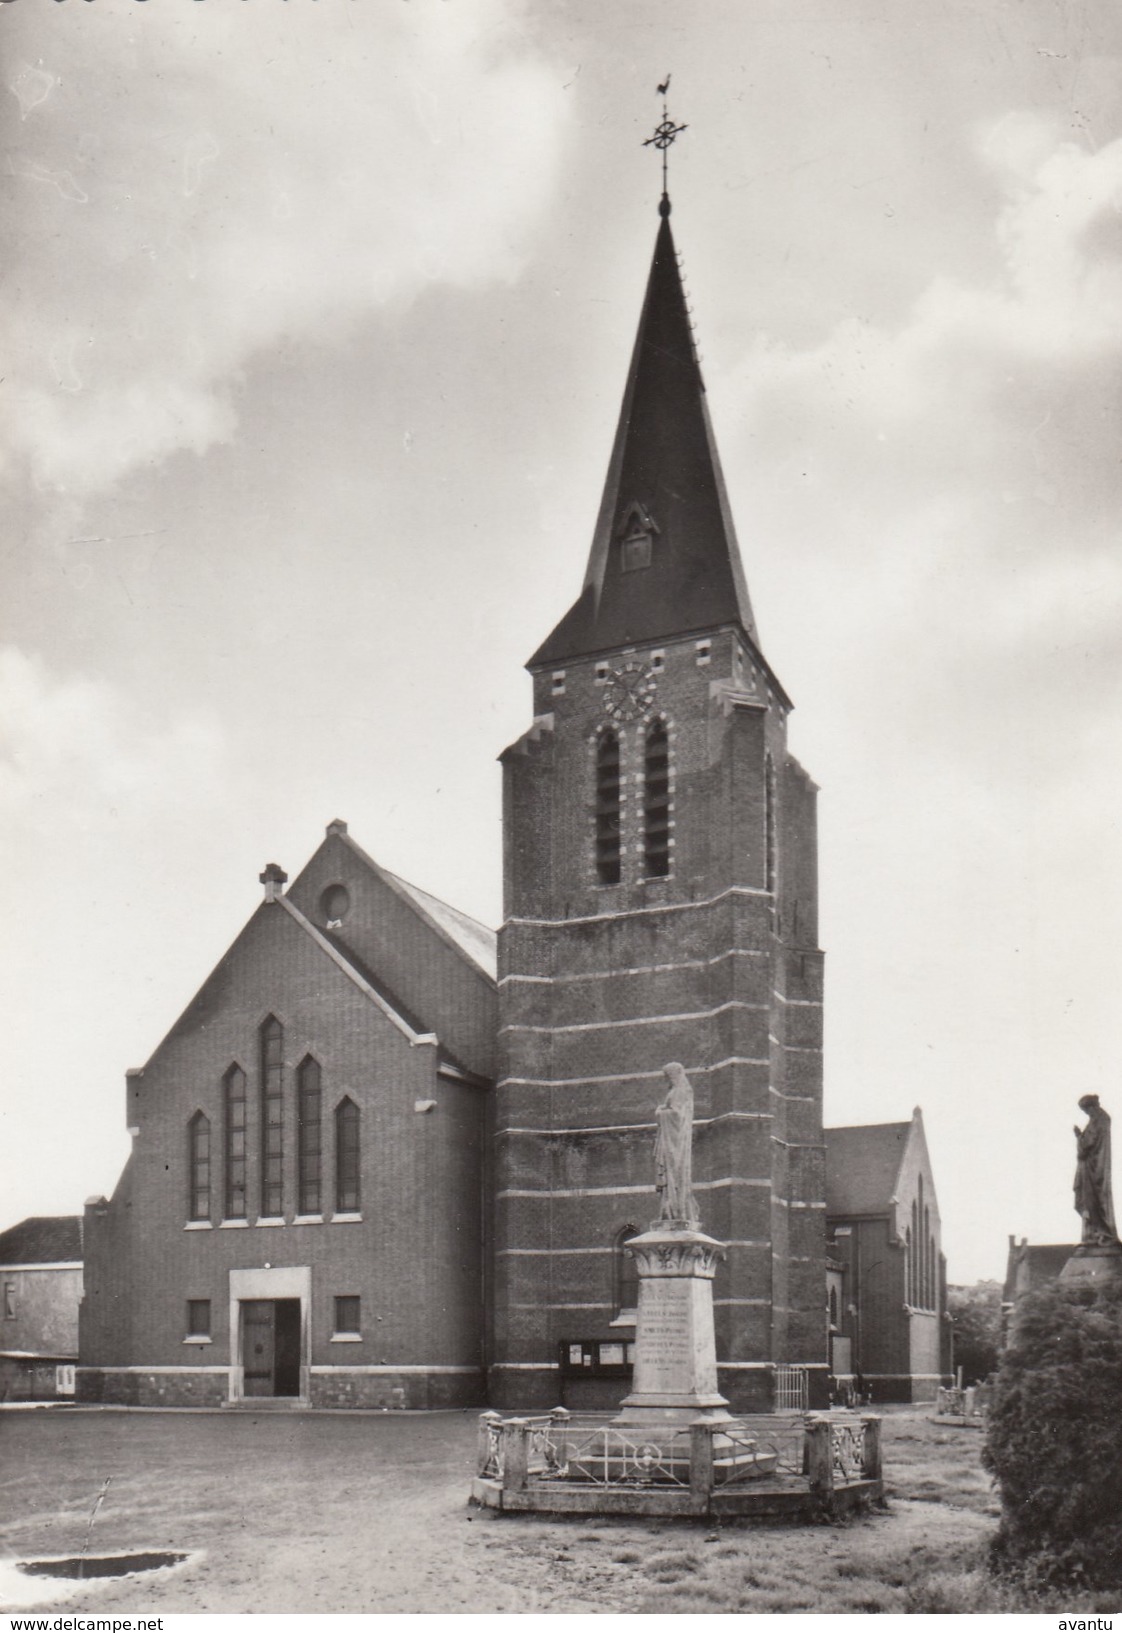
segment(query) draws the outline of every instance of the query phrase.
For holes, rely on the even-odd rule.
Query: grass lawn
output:
[[[475,1414],[214,1414],[75,1410],[0,1415],[0,1610],[25,1603],[77,1611],[578,1612],[963,1612],[1055,1609],[1069,1614],[1115,1609],[1101,1594],[1068,1595],[1047,1601],[1018,1599],[987,1578],[983,1557],[996,1523],[997,1504],[980,1462],[980,1432],[934,1425],[919,1408],[886,1412],[883,1433],[889,1508],[833,1525],[799,1526],[497,1515],[469,1508],[464,1500],[474,1461]],[[190,1553],[186,1565],[145,1578],[68,1585],[66,1591],[12,1573],[12,1560],[81,1553],[98,1493],[105,1489],[89,1544],[91,1554],[163,1548]]]

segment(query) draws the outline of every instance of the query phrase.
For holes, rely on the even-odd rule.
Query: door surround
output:
[[[242,1351],[242,1327],[240,1306],[243,1301],[296,1299],[300,1304],[300,1389],[298,1401],[307,1404],[309,1397],[311,1286],[311,1269],[307,1266],[282,1266],[274,1268],[233,1269],[229,1271],[229,1323],[231,1354],[229,1377],[229,1401],[244,1400],[244,1357]]]

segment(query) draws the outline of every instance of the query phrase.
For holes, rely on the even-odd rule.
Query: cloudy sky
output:
[[[1122,1110],[1121,759],[1122,15],[1110,0],[611,0],[16,0],[1,10],[5,214],[0,675],[0,969],[7,1015],[0,1101],[0,1227],[111,1189],[125,1154],[123,1071],[143,1062],[255,906],[266,859],[297,871],[336,815],[381,862],[494,925],[501,913],[498,752],[529,723],[529,684],[520,667],[579,589],[656,225],[657,163],[640,144],[660,112],[654,85],[672,70],[672,112],[690,128],[673,155],[674,218],[764,649],[797,703],[791,744],[821,786],[822,941],[828,952],[827,1121],[898,1121],[923,1105],[953,1281],[1002,1273],[1007,1233],[1069,1241],[1074,1101],[1090,1088]]]

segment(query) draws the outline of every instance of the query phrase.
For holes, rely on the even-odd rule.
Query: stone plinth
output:
[[[688,1224],[657,1220],[648,1231],[624,1244],[636,1259],[639,1281],[633,1386],[614,1422],[624,1426],[687,1424],[700,1418],[728,1420],[728,1402],[718,1393],[712,1291],[716,1267],[725,1250],[722,1244]]]
[[[1100,1286],[1110,1283],[1122,1282],[1122,1245],[1115,1243],[1084,1243],[1075,1250],[1062,1269],[1059,1279],[1065,1283]]]

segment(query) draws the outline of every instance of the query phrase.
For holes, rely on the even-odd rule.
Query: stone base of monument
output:
[[[701,1418],[723,1423],[731,1420],[727,1401],[718,1391],[712,1298],[712,1285],[718,1261],[724,1256],[724,1245],[687,1222],[660,1221],[626,1243],[636,1262],[639,1280],[633,1385],[613,1423],[637,1433],[643,1429],[685,1427]]]
[[[1060,1281],[1066,1284],[1083,1285],[1098,1287],[1108,1283],[1122,1282],[1122,1243],[1084,1243],[1077,1248],[1065,1264],[1060,1274]]]

